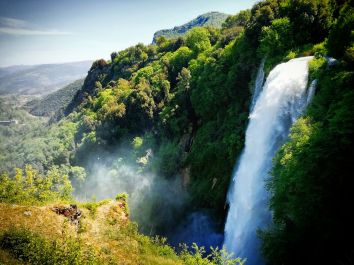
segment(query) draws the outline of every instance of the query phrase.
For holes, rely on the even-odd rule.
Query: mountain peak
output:
[[[155,43],[157,38],[161,36],[163,36],[169,39],[170,38],[176,38],[182,36],[191,29],[195,27],[210,26],[218,28],[220,28],[222,24],[226,19],[229,15],[227,14],[213,11],[201,15],[194,19],[184,24],[179,26],[175,26],[174,28],[160,30],[154,33],[153,42],[154,43]]]

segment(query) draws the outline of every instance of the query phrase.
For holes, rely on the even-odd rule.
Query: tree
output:
[[[340,58],[344,56],[346,52],[349,54],[351,53],[351,49],[353,49],[354,39],[354,32],[353,34],[354,26],[354,8],[347,3],[340,11],[340,15],[336,22],[333,26],[330,32],[327,44],[328,51],[331,56],[338,58]]]
[[[247,10],[240,11],[239,13],[233,16],[229,16],[225,21],[222,26],[223,29],[240,26],[243,27],[245,27],[249,21],[251,17],[251,10],[247,9]]]
[[[289,5],[285,6],[285,11],[290,20],[293,25],[294,33],[293,31],[294,38],[299,45],[309,43],[318,43],[323,41],[328,34],[331,24],[332,20],[331,13],[331,9],[328,0],[298,0],[294,1],[289,1]]]
[[[293,34],[292,27],[290,21],[287,17],[283,17],[285,18],[277,19],[273,20],[270,26],[266,26],[262,28],[262,30],[259,50],[263,58],[266,54],[270,57],[282,55],[290,48],[293,46]]]
[[[209,38],[210,34],[207,29],[199,27],[198,27],[191,29],[186,35],[186,41],[185,39],[186,44],[190,49],[196,53],[199,53],[208,49],[212,46],[211,45]]]
[[[67,175],[61,175],[58,168],[53,168],[45,175],[40,174],[39,172],[33,169],[31,165],[26,165],[24,169],[16,168],[14,175],[10,176],[6,173],[2,173],[0,176],[0,202],[12,203],[35,204],[46,202],[51,202],[63,200],[70,200],[71,198],[73,189]]]

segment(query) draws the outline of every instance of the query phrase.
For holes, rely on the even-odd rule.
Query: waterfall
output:
[[[316,79],[312,81],[308,90],[308,94],[306,103],[307,105],[311,102],[316,90],[317,84],[317,79]]]
[[[265,227],[271,223],[271,214],[268,208],[268,196],[265,186],[265,182],[269,177],[268,173],[271,169],[272,159],[278,149],[287,139],[290,127],[303,111],[314,93],[316,83],[314,82],[313,87],[307,91],[308,73],[308,62],[313,57],[302,57],[277,65],[270,73],[259,95],[255,100],[255,104],[250,115],[248,127],[246,132],[245,147],[237,164],[230,187],[228,196],[229,210],[225,226],[225,233],[224,246],[229,253],[235,253],[236,256],[247,259],[247,264],[256,265],[264,263],[260,254],[260,241],[257,236],[257,230]]]
[[[265,59],[263,59],[260,65],[255,82],[253,95],[252,97],[252,101],[250,107],[250,112],[254,111],[253,110],[259,95],[262,89],[264,80],[265,73],[264,72],[264,67]]]

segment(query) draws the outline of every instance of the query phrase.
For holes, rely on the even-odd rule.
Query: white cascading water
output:
[[[277,65],[270,73],[259,95],[255,100],[255,104],[251,111],[248,127],[246,132],[245,147],[235,169],[228,196],[229,210],[225,226],[225,233],[224,246],[229,253],[233,253],[239,257],[247,259],[246,265],[258,265],[264,263],[260,252],[260,241],[257,235],[257,230],[265,227],[271,223],[271,214],[268,207],[268,195],[265,186],[272,164],[272,160],[277,150],[287,139],[290,127],[303,111],[307,105],[314,92],[315,82],[307,92],[308,72],[308,62],[313,57],[302,57]],[[262,80],[262,69],[258,73],[257,79]],[[263,82],[256,82],[255,86],[261,86]],[[256,87],[254,91],[260,91],[260,87]]]
[[[254,108],[259,95],[261,93],[263,85],[265,75],[264,71],[264,67],[265,59],[263,59],[260,65],[255,82],[254,90],[252,100],[250,107],[250,113],[252,112]]]

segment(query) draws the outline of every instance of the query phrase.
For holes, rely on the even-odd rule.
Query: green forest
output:
[[[89,235],[81,226],[77,236],[63,235],[59,238],[33,230],[0,225],[0,263],[7,264],[204,264],[208,265],[247,264],[247,257],[230,256],[223,250],[194,245],[176,249],[165,240],[154,235],[166,234],[166,215],[174,212],[167,224],[176,224],[190,212],[206,209],[211,212],[221,232],[227,213],[227,194],[235,164],[245,145],[245,136],[256,75],[263,59],[266,76],[279,63],[303,56],[314,56],[309,65],[309,82],[317,79],[317,89],[312,101],[303,114],[291,128],[288,139],[273,158],[273,166],[266,184],[270,196],[269,209],[272,213],[272,225],[257,232],[261,241],[261,251],[266,264],[354,264],[353,194],[354,84],[354,2],[343,0],[264,0],[256,3],[252,8],[227,17],[220,29],[209,26],[193,28],[178,38],[159,36],[154,44],[146,45],[140,43],[120,51],[113,51],[109,60],[99,59],[93,63],[83,83],[78,82],[67,89],[70,97],[52,94],[44,107],[34,101],[32,112],[49,113],[50,106],[54,104],[57,111],[50,119],[34,117],[24,108],[17,108],[18,98],[13,96],[0,99],[0,119],[16,119],[18,124],[0,127],[0,206],[6,212],[6,205],[15,205],[43,207],[55,204],[77,204],[87,214],[83,222],[90,223],[107,203],[105,196],[87,192],[94,185],[99,161],[107,170],[102,174],[131,174],[138,183],[141,176],[155,176],[154,181],[163,181],[175,196],[174,203],[155,184],[148,196],[149,206],[140,205],[135,208],[132,194],[118,196],[116,202],[124,204],[124,211],[131,214],[137,222],[121,225],[120,221],[111,220],[103,235],[113,242],[102,246],[83,244]],[[114,245],[126,250],[114,256]],[[133,241],[139,246],[136,250],[128,250]],[[329,58],[334,58],[336,63],[330,64]],[[138,210],[143,213],[143,217],[137,215]]]

